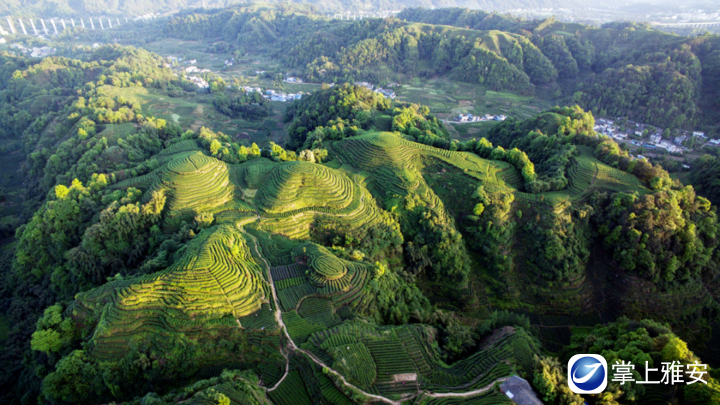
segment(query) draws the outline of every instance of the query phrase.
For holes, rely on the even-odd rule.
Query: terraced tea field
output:
[[[453,393],[485,387],[495,381],[520,370],[531,371],[533,362],[532,357],[535,348],[526,335],[510,332],[468,358],[450,366],[442,365],[427,340],[427,328],[417,325],[389,328],[376,328],[360,322],[346,324],[313,333],[307,340],[306,345],[313,354],[322,360],[333,364],[333,368],[343,371],[345,375],[361,387],[378,390],[382,395],[393,395],[413,392],[422,389],[438,393]],[[510,358],[516,359],[521,369],[515,370],[503,360]]]
[[[201,333],[205,330],[243,327],[236,319],[255,313],[269,300],[263,287],[266,282],[260,268],[251,257],[242,234],[230,226],[220,226],[204,230],[185,248],[184,255],[166,270],[154,274],[108,283],[104,286],[78,296],[74,305],[76,310],[94,313],[103,320],[94,333],[91,343],[91,354],[99,358],[113,358],[127,350],[131,339],[141,338],[159,344],[165,335]]]
[[[494,340],[464,359],[448,366],[442,362],[432,344],[436,333],[421,325],[381,326],[352,318],[370,316],[375,308],[368,284],[372,273],[368,262],[343,260],[326,247],[309,241],[312,227],[321,219],[347,231],[375,226],[386,219],[374,197],[416,195],[442,217],[447,216],[443,201],[426,182],[429,169],[444,173],[440,168],[451,168],[457,180],[473,188],[482,183],[491,200],[514,193],[520,203],[532,203],[547,215],[557,215],[557,207],[582,201],[594,190],[645,190],[637,179],[599,162],[587,149],[574,159],[569,171],[570,185],[566,190],[533,195],[519,191],[523,180],[509,163],[485,160],[472,153],[449,151],[418,144],[392,133],[371,133],[334,143],[331,148],[336,160],[327,166],[305,162],[276,162],[260,158],[233,166],[206,155],[195,140],[179,141],[158,154],[159,169],[111,186],[117,189],[133,187],[141,189],[147,202],[154,191],[164,190],[167,201],[160,225],[170,233],[199,214],[213,214],[211,225],[197,234],[174,258],[168,269],[144,276],[114,281],[78,296],[71,310],[101,321],[95,328],[87,351],[98,360],[119,357],[132,342],[141,338],[162,353],[168,336],[205,337],[240,333],[261,350],[245,354],[245,361],[258,361],[257,370],[272,399],[279,403],[310,403],[316,395],[341,403],[351,401],[338,387],[357,389],[377,401],[394,404],[402,396],[424,391],[432,403],[506,403],[505,397],[487,388],[511,375],[532,373],[532,356],[539,348],[524,330],[503,330]],[[554,318],[545,318],[537,333],[548,349],[558,349],[554,343],[567,341],[565,325],[553,325]],[[290,365],[293,356],[302,356],[310,369]],[[583,278],[576,288],[585,288]]]
[[[516,191],[516,195],[520,200],[532,203],[539,202],[542,195],[542,201],[552,206],[567,202],[573,203],[583,201],[594,191],[621,192],[637,192],[644,195],[650,191],[633,175],[614,168],[603,163],[593,156],[592,149],[585,146],[578,146],[581,155],[573,157],[568,172],[569,185],[565,190],[536,194],[532,194]],[[509,173],[505,179],[516,187],[520,187],[519,176]]]
[[[299,372],[297,371],[292,371],[276,390],[271,391],[268,395],[273,402],[279,405],[312,405],[313,403],[308,394]]]
[[[453,152],[412,142],[392,133],[375,133],[366,135],[350,138],[335,144],[332,149],[341,157],[343,161],[365,173],[371,190],[376,189],[401,195],[411,192],[422,195],[427,194],[427,186],[417,168],[417,160],[426,157],[438,159],[457,167],[465,172],[469,177],[483,182],[491,191],[495,189],[503,189],[508,186],[497,174],[510,166],[503,162],[490,161],[480,158],[475,154],[464,152]]]
[[[351,180],[332,169],[306,162],[289,162],[277,166],[267,174],[263,180],[263,184],[258,190],[255,196],[254,201],[261,210],[270,215],[280,215],[311,208],[333,210],[341,210],[347,207],[352,203],[355,191]]]
[[[633,175],[614,168],[597,160],[593,155],[592,148],[585,146],[577,146],[581,154],[574,158],[574,162],[569,171],[570,174],[571,184],[568,191],[573,198],[578,198],[582,196],[592,189],[604,190],[614,192],[618,191],[629,192],[638,191],[641,195],[650,191],[643,186],[639,179]]]

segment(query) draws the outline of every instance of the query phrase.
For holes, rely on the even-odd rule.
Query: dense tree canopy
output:
[[[372,123],[371,119],[376,111],[384,111],[390,108],[390,100],[381,95],[361,86],[355,86],[344,84],[323,91],[317,92],[309,97],[304,98],[298,103],[293,103],[288,109],[285,116],[285,121],[290,123],[288,134],[290,139],[288,146],[294,149],[311,146],[316,142],[325,139],[342,139],[357,133],[361,129],[368,129]]]

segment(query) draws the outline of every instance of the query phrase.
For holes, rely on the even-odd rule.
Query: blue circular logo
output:
[[[580,389],[587,391],[591,391],[596,389],[602,385],[606,378],[606,371],[601,362],[593,357],[583,357],[575,362],[570,370],[573,383]]]

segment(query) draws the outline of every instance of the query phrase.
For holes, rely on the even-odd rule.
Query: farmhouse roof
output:
[[[512,376],[501,384],[500,389],[518,405],[542,405],[542,402],[538,398],[527,381],[517,376]]]

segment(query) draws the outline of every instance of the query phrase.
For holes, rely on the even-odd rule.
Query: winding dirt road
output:
[[[284,374],[280,379],[273,387],[267,388],[268,392],[273,391],[278,388],[289,373],[289,352],[295,352],[300,353],[306,356],[313,362],[341,381],[344,385],[352,390],[362,394],[369,399],[382,402],[393,405],[401,405],[403,401],[409,400],[418,396],[443,397],[468,397],[483,393],[493,388],[495,383],[505,381],[508,377],[499,378],[483,388],[459,393],[433,393],[429,391],[421,391],[400,401],[392,400],[382,396],[369,393],[348,382],[343,375],[333,369],[313,354],[298,347],[289,335],[287,328],[282,319],[282,315],[275,286],[270,269],[271,267],[260,251],[258,240],[252,235],[245,231],[243,227],[239,225],[239,230],[253,241],[253,248],[256,254],[263,262],[267,270],[268,279],[272,294],[275,307],[275,317],[286,338],[288,353],[283,352],[281,348],[281,353],[286,360],[286,368]]]

